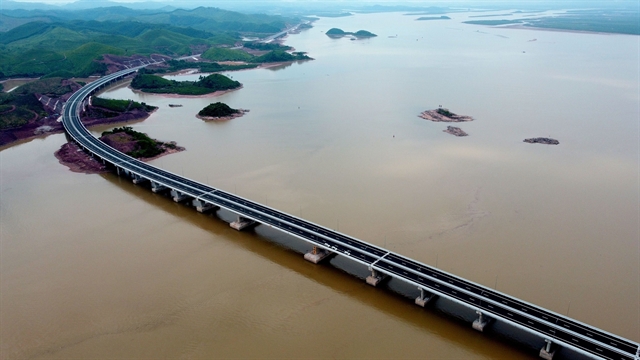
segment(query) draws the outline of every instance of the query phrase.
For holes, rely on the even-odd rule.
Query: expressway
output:
[[[95,92],[122,78],[136,72],[141,66],[108,75],[85,86],[72,95],[65,105],[62,122],[68,135],[81,147],[94,156],[124,172],[170,189],[196,200],[226,209],[242,217],[280,230],[325,250],[348,258],[366,266],[372,271],[396,278],[436,295],[457,302],[477,311],[490,318],[505,322],[559,345],[573,349],[592,358],[619,360],[640,360],[640,347],[638,343],[607,332],[443,271],[382,248],[269,207],[150,165],[126,155],[108,146],[93,136],[81,122],[80,112],[86,99]]]

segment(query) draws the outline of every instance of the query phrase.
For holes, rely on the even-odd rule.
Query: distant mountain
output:
[[[171,11],[177,9],[167,2],[155,1],[129,2],[125,3],[106,0],[80,0],[61,6],[67,10],[77,10],[99,8],[119,7],[123,6],[135,10],[154,10]]]

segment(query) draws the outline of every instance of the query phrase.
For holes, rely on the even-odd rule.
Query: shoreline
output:
[[[226,121],[234,119],[239,118],[245,115],[245,114],[250,111],[246,109],[238,109],[239,112],[229,116],[221,117],[214,117],[202,116],[198,114],[197,113],[196,118],[200,119],[206,122],[217,121]]]
[[[242,89],[243,85],[233,89],[223,90],[216,91],[211,93],[199,95],[185,95],[170,93],[157,93],[147,92],[140,90],[132,88],[130,85],[126,86],[135,93],[143,94],[148,95],[156,95],[161,96],[167,98],[198,98],[215,97],[223,95],[230,92]]]

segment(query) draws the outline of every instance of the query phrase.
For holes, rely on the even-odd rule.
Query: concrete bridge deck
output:
[[[137,71],[140,67],[111,74],[85,86],[74,94],[65,105],[63,116],[63,124],[69,136],[89,153],[116,168],[117,174],[126,174],[138,182],[150,180],[152,189],[170,190],[175,201],[190,200],[200,209],[214,207],[224,208],[238,215],[237,229],[256,223],[270,226],[308,242],[325,254],[337,254],[367,266],[373,274],[366,281],[375,286],[387,275],[413,285],[421,290],[421,295],[415,302],[423,306],[436,295],[446,298],[475,310],[480,315],[473,325],[480,332],[491,319],[503,321],[543,338],[548,343],[540,352],[540,357],[552,359],[555,347],[564,346],[596,359],[640,360],[640,347],[637,343],[486,287],[349,236],[255,202],[150,165],[128,156],[108,146],[93,136],[80,121],[79,114],[89,96],[113,82]]]

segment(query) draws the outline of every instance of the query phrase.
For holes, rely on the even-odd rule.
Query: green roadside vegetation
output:
[[[158,107],[151,106],[144,103],[140,103],[130,100],[124,100],[106,99],[97,97],[93,97],[91,103],[92,106],[101,108],[116,112],[120,112],[121,113],[133,110],[140,110],[148,112],[155,110]]]
[[[226,104],[220,102],[216,102],[209,105],[202,109],[198,114],[199,116],[206,117],[212,117],[216,118],[223,117],[227,117],[239,113],[239,110],[231,108]]]
[[[241,86],[239,82],[232,80],[225,76],[220,74],[212,74],[206,77],[200,76],[199,81],[185,81],[179,82],[174,80],[170,80],[154,75],[141,73],[134,78],[131,83],[132,88],[151,93],[163,93],[185,95],[202,95],[212,93],[218,91],[235,89]]]
[[[162,145],[169,147],[176,147],[174,145],[157,141],[149,137],[145,134],[134,130],[131,127],[125,126],[124,127],[116,128],[110,131],[106,131],[102,133],[102,137],[109,136],[111,141],[129,142],[134,141],[135,143],[135,149],[125,153],[128,155],[135,158],[148,158],[156,156],[163,153]],[[125,134],[129,136],[115,137],[109,135],[116,135],[118,134]]]
[[[0,113],[0,130],[2,130],[19,127],[25,125],[34,119],[48,115],[42,104],[38,99],[35,94],[39,94],[54,98],[72,91],[71,85],[67,83],[61,78],[49,78],[47,79],[41,79],[21,86],[9,93],[0,93],[0,109],[4,109]]]

